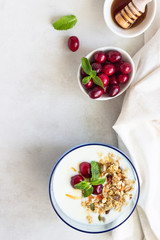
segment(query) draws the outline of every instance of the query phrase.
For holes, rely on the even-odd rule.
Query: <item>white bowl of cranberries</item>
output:
[[[81,59],[81,64],[78,70],[78,82],[81,89],[86,95],[92,99],[99,100],[107,100],[112,99],[118,96],[124,92],[129,86],[134,78],[135,72],[135,68],[134,63],[132,59],[128,53],[124,50],[116,47],[103,47],[95,50],[91,52],[85,57]]]

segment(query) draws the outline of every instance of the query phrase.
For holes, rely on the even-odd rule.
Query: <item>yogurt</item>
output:
[[[83,224],[89,224],[86,218],[87,214],[86,210],[81,204],[82,201],[86,201],[88,199],[82,197],[82,191],[77,189],[73,188],[70,183],[71,177],[78,174],[79,166],[80,162],[88,162],[95,161],[99,162],[102,156],[106,156],[110,153],[114,154],[115,158],[119,157],[120,167],[123,169],[128,169],[126,175],[128,179],[134,181],[135,179],[134,173],[128,160],[119,152],[111,148],[105,146],[99,145],[88,145],[76,149],[70,152],[66,155],[61,160],[56,167],[52,179],[53,182],[52,187],[53,193],[55,197],[55,201],[63,213],[73,220],[79,222]],[[92,225],[101,225],[109,223],[113,221],[119,217],[128,206],[124,206],[121,212],[115,211],[113,208],[105,217],[105,222],[98,220],[98,215],[91,211],[89,215],[93,218]],[[74,196],[77,199],[73,199],[67,196],[68,195]],[[134,196],[135,189],[133,189],[131,193]],[[77,172],[74,172],[76,168]]]

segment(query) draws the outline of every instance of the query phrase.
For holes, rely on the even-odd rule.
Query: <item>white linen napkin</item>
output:
[[[140,177],[141,192],[137,210],[134,214],[135,216],[137,211],[139,215],[133,217],[113,233],[113,239],[138,240],[144,239],[149,240],[153,240],[160,239],[160,28],[155,35],[134,57],[134,61],[137,69],[135,78],[132,84],[126,93],[120,115],[118,119],[113,127],[119,136],[119,147],[124,150],[123,144],[125,145],[135,165]],[[140,234],[140,228],[142,228],[142,232]],[[138,216],[140,221],[138,225]]]

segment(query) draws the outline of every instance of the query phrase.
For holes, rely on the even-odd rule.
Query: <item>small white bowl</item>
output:
[[[110,46],[108,47],[102,47],[95,50],[94,50],[87,55],[86,57],[91,63],[93,60],[93,56],[95,52],[99,51],[103,51],[107,53],[108,52],[114,50],[120,52],[122,56],[122,60],[130,63],[132,67],[132,71],[129,75],[129,79],[127,83],[123,84],[120,85],[120,91],[116,96],[112,97],[106,96],[108,95],[102,95],[101,97],[91,100],[98,100],[102,101],[105,100],[109,100],[117,97],[123,93],[129,86],[134,78],[135,74],[135,66],[133,61],[130,55],[124,50],[120,48]],[[83,93],[91,99],[88,94],[87,90],[85,89],[84,88],[82,84],[81,71],[81,63],[78,69],[78,75],[77,73],[78,83]]]
[[[155,16],[156,12],[157,5],[156,0],[152,0],[147,6],[148,6],[147,13],[145,19],[138,25],[132,28],[126,30],[117,25],[113,20],[111,14],[111,7],[114,0],[105,0],[103,12],[105,21],[107,25],[110,29],[112,31],[116,34],[122,37],[130,38],[135,37],[145,32],[150,26]]]

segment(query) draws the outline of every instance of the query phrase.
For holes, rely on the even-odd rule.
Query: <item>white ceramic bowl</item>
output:
[[[129,62],[130,63],[132,67],[132,71],[129,75],[129,79],[127,83],[123,84],[120,85],[120,91],[116,96],[112,97],[106,96],[108,95],[103,95],[100,97],[96,99],[92,99],[93,100],[98,100],[102,101],[105,100],[109,100],[117,97],[123,93],[129,86],[134,78],[135,74],[135,66],[133,61],[130,55],[124,50],[120,48],[110,46],[108,47],[103,47],[96,49],[89,53],[86,57],[88,60],[92,62],[93,60],[93,56],[95,52],[99,51],[103,51],[107,53],[108,52],[112,50],[115,50],[120,52],[122,56],[123,61]],[[78,75],[77,73],[78,83],[80,87],[80,88],[85,95],[90,98],[87,91],[82,85],[81,72],[80,74],[81,68],[81,63],[78,69]]]
[[[140,190],[140,185],[138,175],[135,168],[133,164],[125,154],[118,149],[112,146],[100,143],[88,143],[90,144],[85,144],[77,146],[69,150],[58,160],[53,168],[50,178],[49,185],[49,194],[51,203],[55,211],[62,221],[71,227],[79,231],[89,233],[101,233],[113,230],[125,222],[131,215],[135,209],[139,198]],[[97,152],[101,152],[105,154],[111,152],[116,155],[123,158],[127,165],[128,170],[132,172],[133,179],[135,180],[133,198],[120,214],[112,221],[105,224],[86,224],[74,219],[70,217],[68,210],[64,209],[64,206],[62,206],[62,201],[60,205],[57,199],[58,199],[56,195],[57,193],[54,188],[57,175],[58,169],[62,169],[64,165],[67,172],[65,176],[64,172],[61,179],[62,185],[60,181],[57,191],[61,191],[63,197],[65,195],[64,193],[68,187],[62,183],[67,182],[70,186],[70,178],[68,174],[67,176],[71,164],[75,164],[73,162],[78,160],[78,162],[86,161],[95,160],[97,155]],[[73,206],[67,203],[68,208],[71,207],[75,211],[73,203]]]
[[[138,25],[137,26],[126,30],[118,26],[113,20],[111,14],[111,7],[114,0],[105,0],[103,12],[104,14],[104,18],[107,25],[110,29],[112,31],[118,35],[122,37],[131,38],[131,37],[135,37],[143,33],[148,29],[152,22],[155,16],[157,4],[156,5],[156,0],[151,0],[153,1],[148,4],[148,8],[146,16],[144,20]]]

